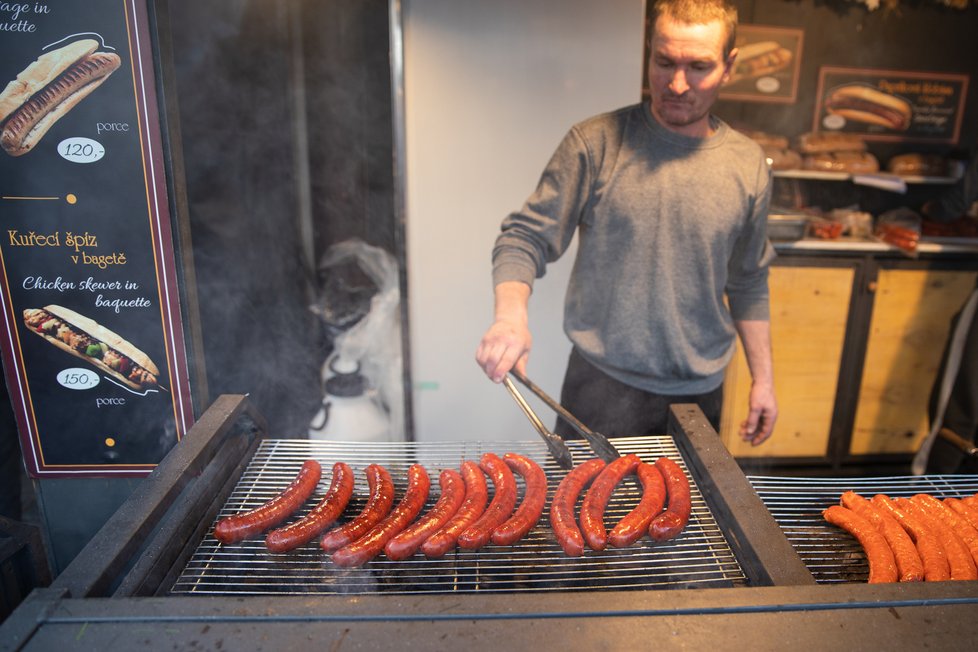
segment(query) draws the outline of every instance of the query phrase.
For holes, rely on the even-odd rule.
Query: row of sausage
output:
[[[429,559],[439,558],[458,547],[474,551],[488,544],[511,545],[523,538],[540,520],[546,504],[548,481],[544,470],[530,458],[510,452],[500,456],[485,452],[478,463],[463,460],[460,470],[443,469],[439,476],[440,496],[426,513],[421,514],[428,501],[431,481],[425,467],[417,463],[408,468],[405,494],[395,507],[395,488],[389,471],[379,464],[369,464],[365,470],[369,491],[365,506],[353,518],[331,529],[349,505],[354,492],[354,473],[347,463],[334,463],[330,486],[313,508],[300,518],[280,528],[312,497],[322,477],[322,467],[315,459],[307,459],[291,484],[269,501],[253,509],[217,520],[214,530],[215,539],[227,545],[267,532],[264,542],[270,551],[282,554],[320,537],[320,546],[339,567],[359,567],[382,553],[393,561],[407,559],[420,550]],[[631,545],[647,533],[653,541],[666,541],[679,535],[688,523],[691,510],[690,486],[682,468],[668,457],[661,457],[652,464],[643,462],[638,455],[628,454],[608,463],[596,457],[574,467],[560,481],[552,498],[549,520],[555,538],[568,556],[581,556],[586,545],[594,550]],[[617,486],[630,474],[635,474],[642,486],[641,501],[609,531],[604,524],[605,510]],[[522,500],[518,502],[517,474],[525,486]],[[584,496],[578,516],[574,513],[582,492]],[[494,489],[489,498],[489,481]]]
[[[866,498],[852,491],[841,494],[840,503],[824,510],[823,516],[828,522],[845,530],[854,536],[863,548],[869,564],[869,583],[978,579],[978,496],[937,498],[929,494],[917,494],[909,498],[902,497],[894,498],[881,494]]]

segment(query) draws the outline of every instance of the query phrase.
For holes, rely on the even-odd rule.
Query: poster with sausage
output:
[[[193,423],[173,240],[163,138],[157,101],[152,39],[145,0],[88,0],[84,2],[39,2],[0,3],[0,215],[0,300],[3,367],[28,472],[35,477],[147,475]]]
[[[860,134],[866,140],[900,142],[920,142],[956,144],[959,137],[969,79],[967,75],[849,68],[825,66],[820,69],[813,131],[837,131]]]

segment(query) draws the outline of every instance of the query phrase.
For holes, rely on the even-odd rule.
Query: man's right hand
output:
[[[494,382],[501,382],[508,372],[514,368],[524,374],[532,342],[532,337],[528,327],[528,302],[530,294],[530,287],[523,282],[512,281],[498,284],[495,289],[495,321],[485,333],[478,347],[476,354],[477,362],[489,378]]]

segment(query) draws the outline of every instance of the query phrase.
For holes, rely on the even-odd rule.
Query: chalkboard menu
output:
[[[154,65],[154,35],[150,29],[146,0],[94,0],[76,1],[0,3],[0,290],[3,366],[29,472],[36,477],[143,475],[149,472],[192,425],[193,415],[171,225],[171,213]]]

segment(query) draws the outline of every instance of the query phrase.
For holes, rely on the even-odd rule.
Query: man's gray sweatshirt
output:
[[[537,188],[520,211],[506,217],[493,251],[493,283],[516,280],[530,284],[545,273],[546,264],[560,258],[578,232],[578,249],[565,300],[564,331],[586,359],[617,380],[650,392],[671,395],[706,393],[718,387],[734,349],[734,320],[769,320],[767,272],[774,253],[766,235],[766,220],[771,191],[771,173],[759,146],[718,119],[711,118],[715,134],[703,139],[682,136],[659,125],[645,103],[588,119],[570,129],[546,167]]]

